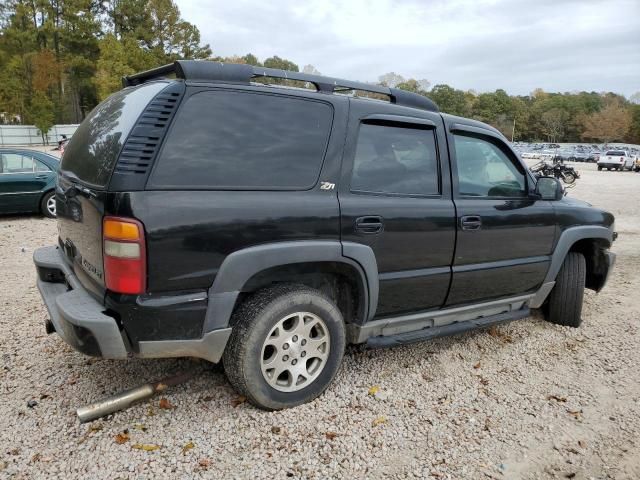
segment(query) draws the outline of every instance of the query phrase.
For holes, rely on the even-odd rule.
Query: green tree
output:
[[[472,99],[468,98],[463,90],[458,90],[448,85],[442,84],[437,84],[426,95],[436,103],[441,111],[449,114],[461,116],[470,116],[471,112]]]
[[[43,144],[47,143],[46,136],[54,123],[53,103],[46,95],[41,92],[37,92],[32,99],[28,112],[27,121],[34,124],[41,133]]]
[[[298,72],[299,70],[298,65],[291,61],[281,58],[278,56],[268,57],[264,62],[264,67],[291,71]]]

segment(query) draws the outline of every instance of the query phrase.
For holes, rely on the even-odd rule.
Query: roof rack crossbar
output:
[[[249,83],[253,78],[268,77],[312,83],[320,93],[332,93],[347,90],[359,90],[389,96],[392,103],[431,111],[439,111],[437,105],[431,100],[421,95],[389,87],[322,76],[243,64],[227,64],[213,61],[179,60],[170,64],[132,75],[123,77],[122,82],[124,87],[136,85],[175,73],[177,78],[195,81],[216,81],[236,83]]]

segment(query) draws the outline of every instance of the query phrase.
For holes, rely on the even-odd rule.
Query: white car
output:
[[[624,150],[609,150],[603,155],[601,155],[597,163],[599,171],[605,168],[609,170],[613,169],[622,171],[625,170],[632,170],[634,166],[634,157]]]

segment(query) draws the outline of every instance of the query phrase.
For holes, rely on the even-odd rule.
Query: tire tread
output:
[[[546,315],[547,320],[553,323],[564,326],[578,327],[581,323],[581,316],[584,293],[586,273],[586,264],[584,256],[580,253],[576,252],[569,252],[566,257],[556,279],[556,284],[549,296],[548,301]]]

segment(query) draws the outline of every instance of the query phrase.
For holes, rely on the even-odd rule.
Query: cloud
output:
[[[640,90],[640,1],[632,0],[540,0],[535,2],[523,0],[353,0],[349,1],[321,0],[262,2],[247,0],[223,1],[195,0],[178,0],[183,16],[199,27],[203,41],[210,43],[215,54],[225,56],[250,52],[262,59],[277,54],[301,65],[312,64],[325,75],[372,82],[386,72],[393,71],[406,77],[427,78],[432,84],[445,83],[458,88],[488,91],[502,88],[513,94],[526,94],[539,87],[549,91],[613,91],[629,95]]]

